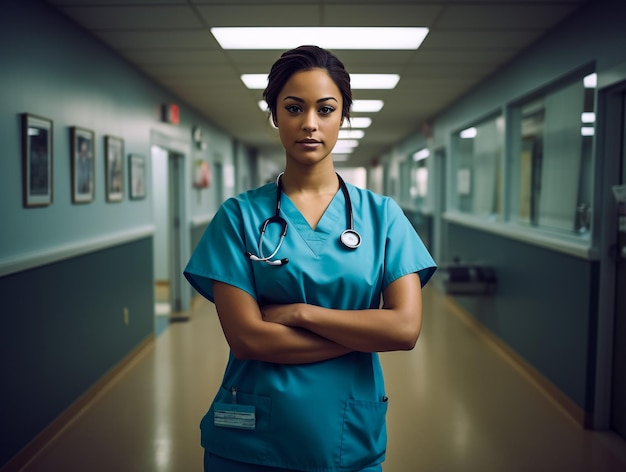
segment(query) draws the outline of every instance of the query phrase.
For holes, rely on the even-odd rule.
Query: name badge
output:
[[[221,403],[216,403],[214,406],[214,426],[249,430],[254,430],[256,425],[255,407],[251,405]]]

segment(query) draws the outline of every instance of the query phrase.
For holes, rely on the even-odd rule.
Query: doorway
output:
[[[597,210],[592,216],[599,243],[599,283],[596,338],[594,370],[593,414],[589,426],[595,429],[609,429],[626,441],[626,294],[624,290],[626,280],[626,214],[620,218],[620,207],[615,190],[626,186],[626,63],[598,75],[598,119],[596,128],[597,138],[597,175],[595,197],[598,201]]]
[[[189,302],[182,274],[186,258],[186,241],[189,236],[186,231],[184,212],[184,167],[185,161],[183,153],[162,145],[153,145],[151,151],[153,202],[155,229],[153,249],[155,292],[155,335],[160,335],[167,327],[171,321],[178,321],[186,319]]]
[[[617,219],[617,233],[615,245],[611,252],[615,261],[615,297],[613,355],[611,427],[626,440],[626,290],[623,289],[626,285],[626,202],[619,202],[616,195]],[[626,88],[620,92],[619,100],[621,104],[621,110],[620,169],[618,174],[620,178],[618,185],[626,195],[626,146],[625,142],[626,136]]]

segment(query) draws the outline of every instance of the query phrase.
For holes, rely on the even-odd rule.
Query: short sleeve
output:
[[[202,295],[210,301],[214,301],[212,282],[218,281],[232,285],[245,291],[256,299],[256,291],[254,285],[253,276],[249,261],[245,254],[244,234],[240,208],[235,199],[229,199],[220,208],[206,230],[194,251],[184,270],[184,275],[190,284]]]
[[[385,247],[385,266],[383,284],[384,288],[395,280],[410,273],[418,273],[423,288],[430,279],[438,267],[416,231],[400,207],[393,199],[389,198],[387,202],[387,224],[388,230]]]

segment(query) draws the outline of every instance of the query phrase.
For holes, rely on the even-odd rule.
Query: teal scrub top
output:
[[[285,239],[275,259],[289,258],[288,264],[276,266],[251,261],[246,255],[247,251],[258,255],[258,242],[263,221],[275,213],[277,189],[274,182],[227,200],[218,211],[192,254],[184,273],[191,285],[206,298],[213,302],[212,280],[220,281],[237,287],[253,296],[260,305],[273,304],[306,303],[334,309],[355,310],[379,307],[383,289],[396,279],[411,273],[418,273],[423,287],[437,268],[435,263],[414,229],[398,205],[390,198],[347,184],[353,208],[354,229],[361,234],[362,244],[356,249],[345,248],[338,237],[347,227],[346,202],[342,191],[338,191],[314,231],[287,195],[281,195],[281,214],[288,224]],[[382,462],[385,456],[386,444],[385,417],[388,405],[378,353],[354,352],[331,360],[299,365],[237,360],[231,353],[219,392],[201,423],[201,443],[207,450],[216,455],[248,463],[312,472],[357,471]],[[214,425],[216,404],[232,403],[232,387],[237,389],[237,404],[254,407],[255,425],[253,430]],[[267,227],[263,242],[263,252],[266,256],[274,251],[280,236],[280,225],[273,223]]]

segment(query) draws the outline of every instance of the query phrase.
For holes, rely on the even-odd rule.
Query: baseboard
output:
[[[34,459],[39,452],[87,409],[96,400],[112,386],[120,375],[142,357],[147,350],[153,346],[155,338],[152,334],[147,337],[122,360],[109,371],[80,397],[58,416],[53,421],[1,468],[0,472],[18,472]]]
[[[451,311],[462,321],[471,326],[481,337],[492,348],[506,361],[514,368],[537,387],[568,419],[572,421],[579,427],[584,428],[586,423],[586,415],[584,410],[568,397],[542,374],[531,365],[486,327],[472,316],[464,309],[450,296],[446,296],[446,302]]]

